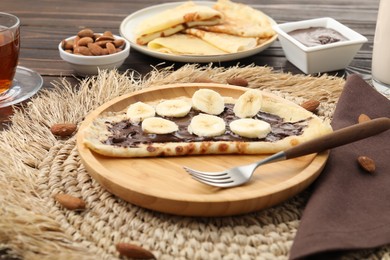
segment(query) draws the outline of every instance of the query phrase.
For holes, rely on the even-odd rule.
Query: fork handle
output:
[[[315,139],[303,143],[292,148],[288,149],[284,151],[285,157],[287,159],[295,158],[301,156],[324,151],[328,149],[333,148],[357,141],[380,133],[390,129],[390,118],[382,117],[380,118],[374,119],[363,123],[359,123],[354,125],[337,130],[331,133]]]

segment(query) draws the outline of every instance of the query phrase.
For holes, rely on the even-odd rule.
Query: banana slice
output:
[[[195,135],[205,137],[212,137],[221,135],[225,133],[225,130],[226,126],[224,120],[221,118],[213,115],[205,114],[200,114],[198,115],[193,117],[188,127],[188,132]]]
[[[217,115],[221,114],[224,110],[225,106],[224,103],[224,99],[218,92],[208,89],[200,89],[194,93],[192,97],[192,103],[194,108],[202,112],[213,115]]]
[[[271,128],[270,124],[264,121],[256,119],[248,118],[242,118],[232,121],[229,125],[229,126],[232,132],[243,137],[252,138],[262,138],[266,137],[269,132],[271,132]]]
[[[153,117],[155,116],[155,110],[152,106],[142,102],[137,102],[135,103],[130,105],[127,110],[127,116],[130,120],[130,121],[134,123],[138,123],[142,121],[146,118]]]
[[[178,125],[172,121],[158,117],[150,117],[143,120],[141,125],[142,129],[145,133],[154,134],[166,134],[178,131]]]
[[[256,115],[260,109],[262,105],[262,94],[260,90],[255,89],[252,89],[248,90],[244,93],[238,98],[236,103],[234,106],[233,110],[236,116],[243,118],[252,117]]]
[[[159,103],[156,107],[156,113],[161,116],[170,117],[183,117],[187,115],[191,109],[192,105],[187,102],[183,100],[166,100]]]

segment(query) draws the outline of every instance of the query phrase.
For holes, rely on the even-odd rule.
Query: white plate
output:
[[[130,42],[131,47],[147,55],[160,59],[181,62],[219,62],[235,60],[251,56],[255,54],[259,53],[267,48],[275,41],[277,37],[276,35],[262,45],[250,50],[235,53],[218,55],[184,55],[168,54],[155,51],[148,49],[147,47],[136,44],[134,31],[143,20],[149,17],[157,14],[168,9],[174,8],[184,3],[185,2],[175,2],[171,3],[167,3],[153,6],[142,9],[126,17],[122,22],[120,26],[120,34]],[[213,6],[215,2],[206,1],[198,2],[195,1],[196,4],[209,6]],[[267,16],[273,26],[277,23],[271,18]]]

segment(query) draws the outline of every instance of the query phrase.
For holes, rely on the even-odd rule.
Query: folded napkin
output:
[[[351,144],[332,149],[325,168],[312,187],[312,194],[303,213],[299,228],[290,252],[290,259],[337,259],[350,250],[373,248],[390,244],[390,130],[377,135]],[[347,79],[341,96],[337,104],[331,126],[336,130],[356,123],[360,114],[364,113],[371,118],[384,117],[390,117],[390,101],[371,87],[359,75],[350,75]],[[368,173],[361,169],[357,162],[357,157],[363,155],[368,156],[376,162],[376,169],[374,173]]]

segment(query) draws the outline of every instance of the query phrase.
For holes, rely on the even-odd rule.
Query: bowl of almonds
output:
[[[62,40],[58,47],[60,56],[64,61],[68,62],[75,72],[79,75],[85,76],[98,74],[97,73],[101,70],[115,69],[121,66],[126,58],[129,56],[130,44],[127,40],[108,31],[101,33],[96,33],[92,30],[87,28],[80,31],[74,36]]]

